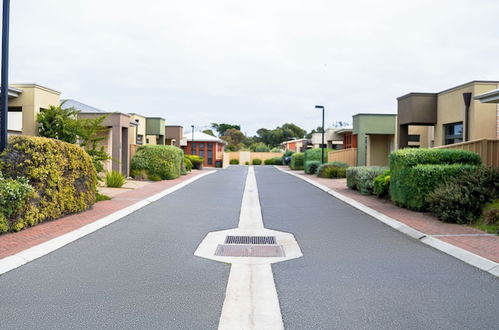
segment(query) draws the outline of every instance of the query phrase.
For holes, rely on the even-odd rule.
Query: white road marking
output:
[[[251,329],[284,329],[279,303],[271,266],[272,263],[298,258],[303,256],[301,251],[293,235],[289,233],[266,229],[264,227],[255,174],[253,167],[249,167],[241,208],[238,228],[209,233],[203,240],[194,254],[197,256],[232,264],[227,287],[219,325],[220,330]],[[215,251],[218,244],[223,244],[225,237],[231,235],[258,236],[275,236],[278,244],[282,246],[285,252],[285,257],[237,257],[215,256]]]

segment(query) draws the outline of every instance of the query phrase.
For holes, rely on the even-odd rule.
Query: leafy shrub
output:
[[[161,181],[162,179],[162,177],[158,174],[148,174],[147,177],[148,180],[153,181]]]
[[[126,180],[125,176],[119,172],[114,170],[106,173],[106,177],[105,178],[107,187],[120,188],[125,184]]]
[[[251,152],[270,152],[270,148],[265,144],[263,142],[260,142],[252,144],[249,148]]]
[[[134,178],[136,180],[144,180],[148,179],[148,175],[146,170],[142,170],[132,169],[130,172],[130,176]]]
[[[332,162],[334,163],[329,163],[323,164],[319,166],[316,172],[317,176],[323,178],[345,178],[346,174],[346,167],[338,166],[334,164],[338,162]]]
[[[190,159],[184,156],[184,164],[186,171],[190,172],[192,170],[193,166],[193,165]]]
[[[283,158],[281,157],[273,157],[275,158],[266,159],[264,162],[265,165],[283,165]]]
[[[304,156],[304,164],[308,161],[316,160],[317,161],[322,161],[322,149],[320,148],[315,148],[313,149],[309,149],[305,151]],[[328,152],[332,151],[329,149],[325,148],[324,151],[324,160],[327,161],[328,156]]]
[[[232,159],[228,162],[232,165],[237,165],[239,164],[239,160],[237,159]]]
[[[245,165],[249,165],[249,161],[247,161],[246,160]]]
[[[291,157],[295,152],[296,151],[288,150],[284,153],[283,157]]]
[[[279,148],[275,147],[271,149],[271,152],[281,152],[283,151]]]
[[[104,194],[97,193],[96,196],[96,202],[108,200],[111,200],[112,198]]]
[[[139,147],[136,153],[131,160],[131,168],[134,174],[138,170],[143,170],[146,172],[149,179],[155,181],[159,178],[161,180],[166,180],[178,178],[181,174],[182,165],[182,161],[184,157],[183,151],[181,149],[174,146],[160,145],[145,145],[140,147]]]
[[[257,158],[256,158],[252,160],[252,164],[255,165],[260,165],[262,164],[262,160]]]
[[[487,225],[499,225],[499,200],[495,200],[494,202],[489,204],[484,207],[483,215],[484,223]]]
[[[294,170],[303,170],[304,168],[304,153],[300,152],[295,152],[297,153],[293,153],[291,157],[290,168]]]
[[[0,233],[9,231],[10,227],[8,220],[9,219],[13,218],[21,212],[34,192],[33,187],[29,185],[28,181],[24,178],[18,178],[17,180],[8,178],[6,179],[2,177],[0,172]]]
[[[304,172],[307,174],[315,174],[318,168],[321,164],[321,161],[311,160],[313,161],[307,161],[305,164],[304,168]]]
[[[391,171],[387,170],[382,174],[378,176],[374,179],[374,188],[373,192],[376,196],[380,197],[384,197],[388,194],[389,190],[390,182]]]
[[[185,158],[189,159],[192,164],[192,168],[199,170],[201,170],[203,169],[204,159],[203,157],[196,155],[185,155]]]
[[[336,161],[328,163],[325,164],[331,165],[337,167],[343,168],[347,168],[350,166],[347,163]]]
[[[20,176],[24,177],[34,189],[34,194],[23,209],[15,216],[9,220],[9,230],[18,231],[26,227],[35,225],[43,221],[86,210],[95,203],[96,195],[97,174],[90,157],[81,147],[50,138],[21,136],[11,136],[7,147],[0,157],[0,169],[6,178],[16,178]]]
[[[350,167],[346,170],[347,186],[352,189],[355,189],[366,195],[373,194],[374,186],[374,179],[378,176],[384,173],[387,169],[386,167],[370,166],[361,166],[359,167]]]
[[[465,172],[473,171],[481,162],[480,158],[477,154],[463,150],[439,149],[409,149],[397,150],[390,155],[390,167],[391,171],[390,184],[390,194],[393,201],[400,206],[419,211],[425,210],[427,207],[426,199],[429,193],[433,191],[436,187],[457,176]]]
[[[462,172],[438,186],[433,192],[429,193],[427,198],[428,208],[442,221],[462,224],[474,222],[481,215],[484,205],[489,202],[499,198],[499,171],[493,168],[479,167],[469,171]]]

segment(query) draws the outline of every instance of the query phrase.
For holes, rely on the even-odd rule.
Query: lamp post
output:
[[[191,132],[192,136],[191,145],[191,154],[194,155],[195,155],[194,139],[194,125],[191,125]]]
[[[2,51],[1,68],[0,111],[1,111],[0,118],[0,153],[5,149],[7,145],[8,131],[8,123],[7,119],[8,115],[8,65],[9,43],[9,28],[10,0],[3,0],[3,10],[2,33]]]
[[[321,161],[323,165],[324,163],[324,133],[325,135],[324,126],[324,106],[318,105],[316,105],[315,108],[318,109],[322,109],[322,138],[321,151],[322,149],[321,156]]]

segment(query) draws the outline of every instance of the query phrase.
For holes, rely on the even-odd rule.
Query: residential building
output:
[[[495,104],[496,106],[496,139],[499,139],[499,89],[494,89],[494,90],[475,96],[475,98],[474,99],[479,101],[482,103]]]
[[[487,103],[499,94],[499,92],[493,92],[499,88],[499,81],[472,81],[437,93],[409,93],[398,98],[398,116],[397,131],[399,148],[411,146],[411,137],[410,126],[419,126],[421,146],[435,147],[486,138],[498,138],[498,106],[495,102]]]
[[[38,127],[36,119],[38,113],[43,109],[47,109],[51,105],[58,105],[60,102],[60,92],[37,84],[29,83],[31,84],[9,84],[8,95],[9,100],[8,105],[8,134],[27,135],[35,136],[38,135]]]
[[[152,145],[165,145],[165,119],[160,117],[146,117],[146,140],[145,144]]]
[[[293,139],[295,140],[291,140],[282,142],[280,146],[284,151],[289,151],[287,150],[298,152],[303,152],[312,147],[311,140],[309,139]]]
[[[223,161],[224,149],[226,142],[221,139],[217,137],[200,132],[194,132],[193,134],[191,133],[184,135],[181,144],[182,148],[186,154],[198,155],[204,158],[204,166],[211,167],[215,167],[218,160],[221,166]]]
[[[338,150],[343,149],[344,137],[342,134],[338,134],[339,131],[344,132],[345,128],[327,128],[324,134],[324,140],[325,148]],[[322,133],[312,133],[311,143],[314,148],[321,148],[322,142]]]
[[[165,126],[165,144],[168,145],[173,145],[179,147],[182,139],[184,135],[183,132],[183,128],[182,126],[174,125],[169,125]]]
[[[130,122],[135,124],[130,126],[129,131],[129,142],[132,144],[141,145],[145,144],[146,128],[146,117],[143,116],[135,113],[130,113]]]

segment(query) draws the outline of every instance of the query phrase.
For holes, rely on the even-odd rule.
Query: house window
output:
[[[205,145],[204,143],[200,143],[199,146],[199,155],[200,157],[204,157],[205,153]]]
[[[411,142],[420,142],[420,135],[408,135],[408,141]]]
[[[137,135],[136,144],[141,145],[142,145],[143,141],[143,135]]]
[[[458,143],[463,141],[463,125],[462,121],[457,123],[447,124],[444,125],[444,135],[445,133],[444,143],[445,145]]]
[[[191,145],[191,153],[192,155],[196,155],[196,147],[195,143],[192,142]]]

